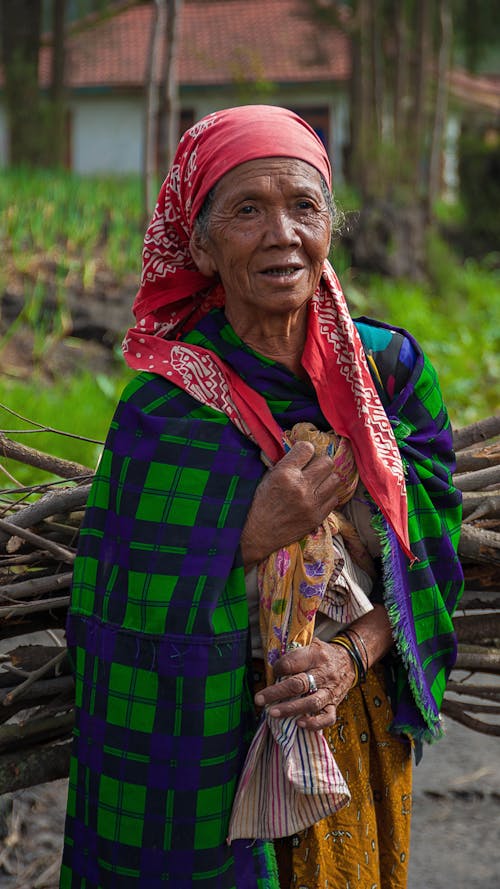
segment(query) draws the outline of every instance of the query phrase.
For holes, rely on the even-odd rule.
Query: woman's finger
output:
[[[310,689],[310,684],[307,672],[300,672],[289,677],[281,682],[277,682],[258,692],[255,698],[255,702],[258,707],[270,705],[275,703],[288,701],[307,695]]]
[[[268,711],[270,716],[274,718],[286,718],[292,716],[298,718],[308,716],[317,716],[326,708],[339,703],[343,696],[340,690],[335,690],[324,687],[318,689],[318,691],[310,695],[306,694],[292,700],[286,700],[278,701],[269,705]]]
[[[297,725],[309,731],[317,732],[335,724],[337,717],[337,710],[334,704],[329,704],[316,715],[306,715],[297,719]]]

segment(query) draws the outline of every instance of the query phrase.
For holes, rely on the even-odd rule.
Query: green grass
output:
[[[98,374],[87,373],[69,378],[50,385],[39,380],[21,381],[4,378],[0,381],[0,430],[13,440],[41,451],[94,468],[101,452],[101,444],[104,440],[120,393],[133,372],[125,369],[112,378]],[[0,458],[0,467],[5,467],[20,485],[26,486],[54,481],[56,477],[16,461]],[[14,488],[13,483],[0,468],[0,488],[4,490]],[[32,423],[58,430],[63,434],[38,430]],[[9,410],[22,415],[33,423],[26,422],[12,415]],[[86,441],[70,436],[79,436],[97,441]],[[29,430],[22,433],[17,430]]]

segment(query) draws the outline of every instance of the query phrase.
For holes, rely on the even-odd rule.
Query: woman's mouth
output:
[[[294,275],[301,270],[302,267],[297,265],[289,265],[285,266],[281,266],[271,267],[266,269],[262,271],[262,274],[272,277],[290,277]]]

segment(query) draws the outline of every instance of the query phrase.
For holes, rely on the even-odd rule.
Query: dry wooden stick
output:
[[[459,556],[474,562],[487,562],[496,565],[500,565],[500,533],[485,530],[466,524],[462,524],[461,533],[458,550]]]
[[[39,553],[34,552],[17,555],[6,555],[0,552],[0,577],[3,568],[7,567],[39,563],[41,561],[41,557]]]
[[[87,477],[94,475],[94,470],[83,465],[54,456],[14,441],[8,438],[4,433],[0,432],[0,453],[4,456],[17,461],[49,472],[60,477],[65,478],[79,476]]]
[[[54,668],[66,658],[67,654],[66,650],[62,650],[53,658],[36,670],[30,673],[27,679],[3,696],[0,700],[4,706],[9,706],[18,698],[23,696],[24,692],[28,690],[38,679],[40,679]]]
[[[13,704],[0,709],[0,725],[6,722],[19,712],[28,708],[35,707],[42,702],[48,700],[53,700],[55,704],[63,699],[67,700],[68,704],[71,704],[70,696],[74,694],[74,682],[72,676],[62,676],[52,679],[37,681],[30,690],[24,695],[22,700],[13,702]]]
[[[500,517],[500,492],[490,492],[475,491],[473,492],[467,492],[463,493],[463,511],[464,521],[469,523],[485,516],[494,517]]]
[[[462,702],[452,701],[447,698],[446,700],[451,703],[456,704],[460,707],[463,712],[472,713],[483,713],[498,716],[500,716],[500,703],[488,703]]]
[[[466,586],[458,607],[458,611],[475,610],[500,609],[500,590],[469,590]]]
[[[500,486],[500,466],[493,466],[469,472],[454,475],[454,484],[462,491],[475,491],[484,490],[492,485]]]
[[[468,472],[477,470],[500,464],[500,443],[495,443],[485,447],[476,446],[470,449],[465,449],[457,453],[456,458],[456,472]]]
[[[62,597],[58,597],[24,604],[19,604],[4,606],[0,606],[0,618],[7,620],[13,617],[20,617],[25,615],[48,611],[59,608],[67,608],[70,602],[70,596]],[[2,636],[5,636],[4,628],[2,628]]]
[[[490,673],[496,675],[500,675],[500,651],[481,646],[475,646],[463,644],[459,645],[457,659],[455,665],[455,669],[469,671],[475,673]]]
[[[457,636],[458,642],[467,642],[473,644],[494,645],[496,640],[500,638],[500,612],[488,612],[490,613],[478,615],[459,615],[454,617],[454,625]]]
[[[447,684],[447,693],[451,692],[455,694],[469,696],[491,700],[500,700],[500,685],[490,686],[474,684],[469,684],[466,682],[458,682],[450,679]]]
[[[17,536],[22,538],[36,547],[48,552],[59,560],[71,563],[75,561],[75,554],[66,548],[44,538],[26,529],[0,518],[0,530],[5,532],[11,536]]]
[[[0,586],[0,599],[13,599],[18,600],[44,594],[50,592],[56,588],[64,589],[70,586],[72,578],[72,572],[66,572],[62,574],[45,577],[31,579],[8,585]]]
[[[67,777],[69,770],[70,757],[72,741],[61,742],[57,741],[37,747],[29,752],[25,750],[11,754],[0,756],[0,795],[54,780]]]
[[[90,484],[66,488],[62,491],[47,493],[34,503],[30,503],[8,520],[17,527],[30,527],[34,526],[47,517],[59,514],[66,514],[85,506],[90,490]]]
[[[11,664],[22,669],[30,672],[43,666],[54,657],[58,653],[65,648],[65,644],[48,645],[40,644],[22,644],[9,651],[8,656]],[[61,668],[58,672],[63,672]]]
[[[500,414],[498,414],[460,428],[453,431],[453,443],[455,451],[459,451],[472,445],[478,442],[483,442],[500,434]]]
[[[70,712],[56,717],[52,716],[33,719],[23,724],[5,725],[0,727],[0,751],[6,752],[12,747],[18,748],[23,745],[40,743],[67,736],[74,726],[74,713]]]
[[[490,724],[474,718],[468,715],[459,704],[445,699],[443,702],[441,710],[443,714],[466,726],[484,734],[495,736],[500,736],[500,724]]]

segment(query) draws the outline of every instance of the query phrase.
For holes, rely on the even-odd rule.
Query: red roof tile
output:
[[[302,0],[217,0],[209,3],[203,0],[194,0],[182,6],[179,60],[179,79],[181,85],[217,85],[255,81],[269,81],[278,83],[344,80],[349,77],[350,59],[348,38],[337,30],[316,27],[299,13],[305,8]],[[144,4],[120,11],[111,18],[96,21],[70,36],[67,43],[67,79],[69,87],[138,87],[144,85],[153,9],[152,4]],[[44,47],[41,60],[41,81],[46,86],[49,78],[50,48]]]

